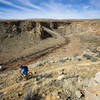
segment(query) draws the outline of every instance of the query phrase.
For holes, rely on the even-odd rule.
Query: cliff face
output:
[[[88,39],[94,37],[94,35],[97,36],[100,34],[100,20],[19,20],[15,21],[0,21],[0,63],[7,61],[10,59],[16,58],[27,55],[30,53],[38,51],[44,48],[46,48],[50,46],[55,45],[60,42],[61,42],[60,38],[56,37],[56,40],[54,36],[54,35],[58,35],[57,34],[63,38],[74,36],[80,36],[80,38],[84,37],[84,39]],[[43,27],[47,28],[49,30],[45,30]],[[54,33],[55,32],[57,33]]]

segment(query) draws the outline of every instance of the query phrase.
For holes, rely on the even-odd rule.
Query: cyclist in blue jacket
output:
[[[28,67],[26,66],[20,65],[20,70],[22,74],[27,75],[28,71]]]

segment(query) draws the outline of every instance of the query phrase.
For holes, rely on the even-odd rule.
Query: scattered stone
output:
[[[95,62],[99,59],[92,57],[94,56],[87,55],[89,54],[84,54],[83,57],[84,57],[88,60],[92,60],[91,61]]]
[[[65,63],[66,59],[61,58],[57,61],[63,63],[64,61]]]
[[[93,57],[87,54],[85,54],[82,56],[89,60]]]
[[[98,50],[96,49],[92,49],[91,52],[96,53],[98,53]]]
[[[63,57],[64,60],[68,60],[68,57]]]
[[[21,86],[24,87],[29,83],[26,81],[23,82],[21,82]]]
[[[78,90],[76,90],[75,94],[78,99],[80,99],[82,96],[81,92]]]
[[[36,79],[37,80],[44,78],[51,78],[52,76],[52,74],[46,73],[39,75],[38,76]]]
[[[4,66],[0,65],[0,71],[2,71],[6,68]]]
[[[37,74],[37,72],[34,72],[34,74]]]
[[[44,65],[44,62],[42,61],[38,61],[38,62],[27,66],[31,67],[35,67],[42,66]]]
[[[68,58],[69,61],[73,60],[71,59],[73,58]]]
[[[98,59],[93,57],[91,59],[92,62],[96,62]]]
[[[65,74],[64,71],[64,69],[61,69],[63,70],[59,71],[59,75],[61,75]]]
[[[58,73],[61,75],[63,75],[65,73],[62,71]]]
[[[57,91],[59,92],[56,94],[60,95],[61,93],[61,91]]]
[[[100,83],[100,72],[96,73],[94,80],[98,83]]]
[[[41,77],[44,78],[51,78],[52,76],[52,74],[46,73],[45,74],[41,74]]]
[[[52,80],[51,85],[53,85],[57,87],[60,87],[61,83],[56,80]]]
[[[45,97],[47,95],[43,94],[42,93],[42,97]]]
[[[72,97],[70,95],[69,98],[68,96],[66,100],[72,100]]]
[[[50,60],[49,63],[55,63],[57,61],[53,60]]]
[[[4,95],[8,93],[7,91],[3,93]]]
[[[20,91],[18,94],[18,97],[22,96],[22,93]]]
[[[79,58],[76,60],[80,61],[83,59]]]
[[[71,61],[72,59],[73,61],[74,57],[68,57],[70,58],[66,57],[59,57],[61,58],[48,60],[39,61],[36,63],[28,65],[30,67],[35,67],[42,66],[46,64],[50,64],[54,63],[59,62],[63,63],[64,62],[67,60]]]
[[[1,65],[0,67],[0,71],[1,71],[3,67]]]
[[[44,65],[44,62],[40,61],[38,63],[37,61],[37,66],[41,66]]]
[[[81,62],[82,58],[81,56],[77,56],[76,58],[79,62],[80,60]]]
[[[60,75],[57,79],[60,81],[66,78],[66,76],[64,75]]]

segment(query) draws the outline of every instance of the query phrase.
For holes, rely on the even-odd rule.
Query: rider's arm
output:
[[[22,73],[22,68],[20,68],[20,73]]]
[[[22,71],[22,68],[20,68],[20,71]]]

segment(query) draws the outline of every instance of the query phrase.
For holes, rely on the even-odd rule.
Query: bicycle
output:
[[[25,75],[20,72],[20,76],[17,78],[16,79],[17,84],[18,82],[24,79],[28,80],[32,78],[33,78],[33,73],[31,72],[29,72]]]

